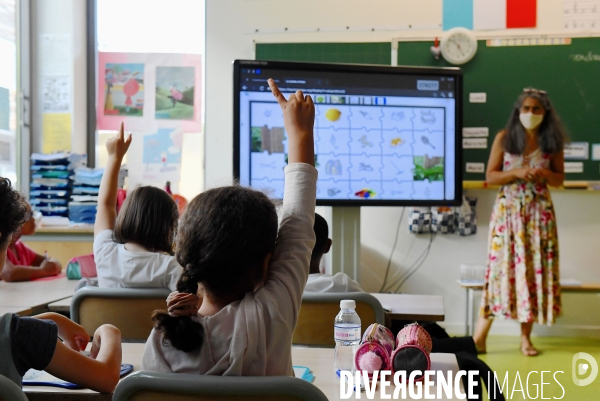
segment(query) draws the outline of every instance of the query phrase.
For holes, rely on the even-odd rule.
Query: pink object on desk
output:
[[[66,271],[65,273],[64,271],[59,274],[55,276],[51,276],[47,277],[33,279],[30,281],[50,281],[66,277]]]

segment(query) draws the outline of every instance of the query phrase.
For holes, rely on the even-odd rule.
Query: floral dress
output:
[[[545,182],[527,182],[522,179],[500,187],[490,220],[488,260],[480,310],[480,314],[486,318],[495,317],[518,320],[520,322],[535,322],[551,325],[561,313],[558,241],[555,214],[548,187]],[[503,171],[520,168],[527,165],[533,168],[549,168],[551,155],[545,154],[539,149],[526,156],[504,153]]]

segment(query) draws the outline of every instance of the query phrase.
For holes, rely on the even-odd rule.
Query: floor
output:
[[[591,355],[600,364],[600,338],[537,337],[532,340],[540,354],[535,357],[524,357],[519,350],[519,338],[512,336],[489,336],[487,344],[487,354],[478,356],[484,361],[496,372],[501,384],[504,380],[508,371],[508,393],[504,392],[507,400],[554,399],[585,401],[600,401],[600,372],[594,382],[586,386],[576,386],[572,378],[572,370],[573,358],[576,353],[583,352]],[[579,380],[588,378],[592,369],[588,363],[589,369],[582,375],[578,375]],[[543,386],[543,399],[541,392],[541,371],[551,371],[544,374],[544,383],[549,383]],[[586,365],[586,361],[579,359],[576,366]],[[529,374],[529,384],[527,387],[527,378]],[[487,393],[483,398],[488,400]]]

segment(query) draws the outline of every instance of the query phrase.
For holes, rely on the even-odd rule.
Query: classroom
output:
[[[399,371],[404,362],[400,340],[415,342],[425,372],[480,370],[479,394],[468,399],[535,399],[596,400],[599,388],[600,334],[600,273],[595,252],[600,234],[600,119],[600,0],[584,0],[170,0],[0,0],[0,193],[0,250],[8,255],[0,278],[0,354],[11,353],[15,363],[0,361],[0,399],[58,400],[217,399],[349,399],[362,393],[343,372]],[[373,162],[372,145],[369,110],[382,110],[376,122],[395,130],[389,151],[403,152],[403,113],[420,115],[419,124],[435,126],[441,109],[445,139],[419,135],[412,146],[429,152],[411,154],[411,167],[443,163],[445,177],[420,179],[414,169],[408,179],[432,184],[413,198],[387,197],[389,186],[371,186],[369,173],[402,174],[396,163]],[[326,129],[347,120],[366,124],[358,134],[347,132],[364,154],[346,169],[327,153],[341,144],[338,128]],[[351,346],[339,338],[338,319],[342,300],[352,300],[362,323]],[[60,338],[53,355],[14,339],[16,320],[46,336]],[[348,73],[369,85],[374,97],[326,95],[329,81],[339,84]],[[440,391],[440,374],[432,373],[434,399],[457,399],[474,384],[465,377],[449,392]],[[346,197],[331,185],[347,173],[365,176]],[[381,352],[380,368],[364,368],[360,341]],[[408,399],[423,399],[428,385],[418,381],[407,384]],[[242,223],[229,231],[241,207],[231,199],[251,199]],[[376,391],[361,390],[366,399],[384,399],[383,375]],[[398,89],[408,81],[429,92],[424,95]],[[502,393],[498,398],[486,375],[497,374]],[[292,231],[303,236],[293,247],[281,245]],[[109,379],[81,378],[78,367]],[[73,358],[68,372],[58,367],[58,358]],[[82,342],[96,358],[72,350]],[[296,268],[304,273],[284,278],[284,271]],[[527,205],[510,200],[520,190]],[[11,198],[18,191],[31,209]],[[342,355],[352,347],[347,370]],[[17,347],[39,358],[18,356]],[[318,224],[328,230],[320,243]],[[436,188],[444,188],[445,197],[436,198]],[[309,271],[304,270],[315,240]],[[298,87],[313,98],[293,94]],[[253,262],[243,258],[252,248]],[[267,170],[267,178],[251,175]]]

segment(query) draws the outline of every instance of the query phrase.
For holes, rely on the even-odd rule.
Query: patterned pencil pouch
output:
[[[379,370],[391,370],[390,356],[394,347],[394,337],[391,331],[382,325],[376,323],[370,325],[364,333],[360,344],[355,355],[355,365],[358,370],[368,372],[370,378],[373,372]]]
[[[412,371],[418,370],[422,372],[422,376],[416,376],[414,381],[421,381],[424,377],[424,372],[430,369],[431,365],[430,359],[430,355],[432,347],[432,341],[428,332],[421,326],[417,323],[413,323],[405,326],[398,334],[396,340],[396,348],[393,352],[391,357],[393,372],[406,371],[405,379],[408,379]]]

